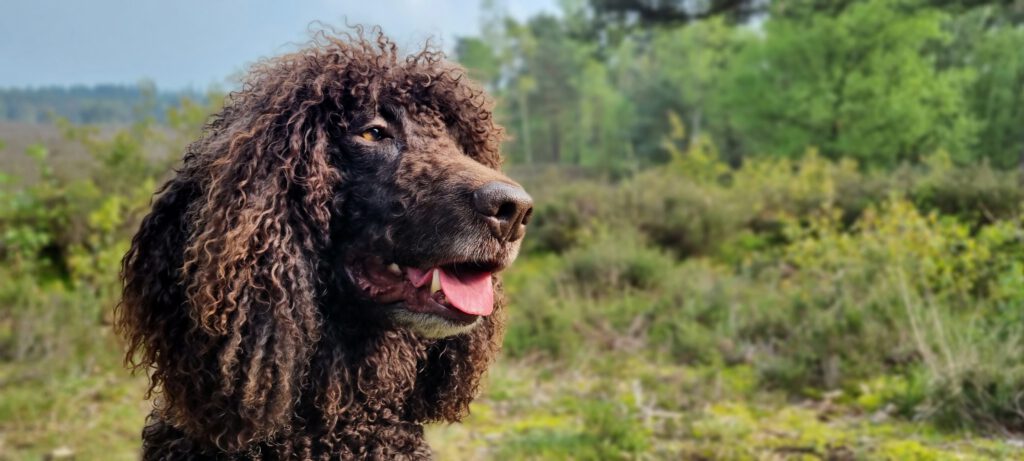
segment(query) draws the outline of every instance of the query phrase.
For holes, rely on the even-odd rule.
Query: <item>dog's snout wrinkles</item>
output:
[[[501,241],[515,241],[521,239],[525,234],[525,229],[532,213],[533,201],[529,194],[519,186],[503,182],[494,181],[486,184],[475,191],[473,195],[473,204],[475,211],[485,218],[494,236]]]

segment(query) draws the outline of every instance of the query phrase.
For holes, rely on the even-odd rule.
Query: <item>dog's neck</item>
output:
[[[340,331],[330,332],[321,340],[311,364],[333,364],[321,369],[310,369],[304,379],[302,390],[291,424],[265,440],[254,444],[241,452],[229,455],[195,443],[185,434],[163,420],[155,411],[143,432],[145,459],[253,459],[319,459],[320,455],[330,454],[331,459],[430,459],[431,453],[424,439],[423,424],[416,418],[417,409],[409,406],[422,398],[417,387],[433,341],[417,339],[407,332],[392,330],[346,332]],[[345,340],[335,335],[342,333],[349,335]]]

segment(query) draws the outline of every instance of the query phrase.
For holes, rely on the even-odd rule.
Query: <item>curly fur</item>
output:
[[[468,333],[441,339],[425,339],[378,316],[354,297],[337,267],[356,248],[408,257],[397,241],[413,242],[411,249],[428,246],[395,222],[396,216],[415,219],[417,200],[454,194],[429,173],[461,159],[405,161],[395,170],[395,184],[378,184],[357,172],[361,160],[341,141],[361,114],[387,103],[408,114],[427,140],[420,150],[458,150],[477,166],[453,165],[446,171],[468,171],[463,179],[482,181],[499,167],[502,130],[492,120],[490,101],[459,67],[444,62],[440,53],[428,50],[404,59],[378,30],[369,39],[361,31],[336,37],[321,33],[309,48],[255,65],[240,91],[228,96],[224,109],[210,121],[202,138],[190,146],[175,177],[162,187],[123,261],[124,296],[117,310],[117,326],[128,342],[127,362],[149,373],[155,404],[143,433],[145,459],[419,459],[431,456],[423,438],[423,422],[461,420],[477,392],[482,374],[499,349],[503,320],[502,306]]]

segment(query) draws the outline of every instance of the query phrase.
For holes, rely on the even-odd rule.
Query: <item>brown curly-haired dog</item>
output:
[[[443,62],[440,53],[426,51],[404,59],[379,31],[367,40],[360,31],[340,38],[321,35],[308,49],[260,63],[184,156],[183,167],[162,188],[123,262],[124,291],[116,322],[128,342],[130,362],[149,371],[156,404],[143,433],[145,459],[429,459],[422,423],[458,420],[466,415],[484,371],[499,349],[503,320],[497,273],[515,259],[531,210],[531,200],[522,188],[498,171],[501,130],[492,119],[489,101],[458,66]]]

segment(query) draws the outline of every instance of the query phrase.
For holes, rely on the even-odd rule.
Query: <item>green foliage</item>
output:
[[[509,18],[492,2],[487,4],[483,38],[463,37],[456,49],[457,57],[499,97],[498,116],[512,135],[505,148],[514,162],[572,164],[615,175],[671,160],[661,146],[665,134],[673,129],[665,115],[674,112],[689,125],[683,146],[715,139],[723,159],[733,166],[755,156],[799,157],[812,146],[828,159],[852,158],[863,168],[891,168],[945,148],[958,163],[973,163],[985,158],[1001,169],[1019,163],[1024,143],[1024,93],[1019,6],[992,3],[909,0],[830,1],[806,0],[731,7],[769,10],[768,14],[752,24],[736,24],[717,14],[704,21],[653,28],[636,27],[606,16],[608,4],[594,0],[587,7],[578,2],[564,2],[562,18],[542,14],[521,22]],[[675,9],[667,4],[638,14],[670,14]],[[706,5],[693,5],[692,15]]]
[[[550,199],[536,204],[534,213],[536,217],[531,221],[530,228],[531,238],[525,242],[529,250],[562,252],[590,237],[592,230],[597,223],[612,219],[614,191],[601,182],[577,181],[570,185],[551,191]],[[557,177],[544,176],[541,181],[558,181]]]
[[[664,135],[678,129],[665,114],[678,114],[678,119],[685,119],[689,129],[680,141],[693,141],[707,134],[728,144],[736,141],[728,120],[730,108],[725,106],[719,88],[738,52],[749,39],[749,34],[729,27],[720,20],[699,23],[683,28],[659,31],[649,38],[641,36],[624,41],[615,51],[618,87],[633,104],[634,108],[628,117],[620,117],[621,123],[627,123],[632,135],[630,139],[638,157],[643,163],[662,162],[668,160],[662,147]],[[735,153],[730,150],[727,154],[732,160]]]
[[[592,243],[572,250],[564,255],[565,273],[571,282],[595,295],[618,293],[632,289],[646,290],[657,287],[662,281],[663,273],[671,267],[671,260],[662,253],[638,244],[635,237],[628,235],[601,235]]]
[[[1024,380],[1024,193],[1017,167],[1024,144],[1024,85],[1019,16],[1010,6],[910,0],[820,1],[771,2],[771,14],[753,28],[718,18],[681,27],[637,28],[630,22],[612,21],[580,1],[563,2],[564,16],[540,15],[518,23],[487,1],[483,35],[459,39],[455,53],[498,99],[497,116],[510,135],[504,151],[538,203],[522,256],[504,278],[510,304],[505,353],[469,423],[432,431],[473,431],[436,446],[442,459],[771,459],[791,457],[850,459],[974,459],[1017,456],[1011,445],[933,429],[1024,431],[1019,406]],[[136,124],[115,131],[55,120],[65,142],[89,154],[88,166],[74,175],[55,167],[62,145],[29,144],[24,154],[0,149],[33,165],[33,177],[0,174],[0,306],[0,375],[6,393],[0,401],[0,454],[41,458],[57,443],[76,443],[83,457],[132,457],[142,416],[137,383],[115,373],[122,352],[109,331],[110,307],[117,301],[119,261],[154,189],[217,105],[184,100],[162,115],[165,97],[143,87],[130,117]],[[67,99],[69,109],[104,119],[123,117],[123,104],[82,104],[79,96]],[[10,109],[14,92],[0,95],[0,116]],[[25,112],[29,118],[52,117],[37,108]]]
[[[469,69],[471,77],[480,82],[493,87],[497,84],[497,80],[500,76],[500,62],[494,50],[486,43],[482,39],[474,37],[460,37],[456,44],[455,53],[459,58],[460,62]]]
[[[513,316],[506,345],[515,357],[539,351],[558,358],[586,357],[601,351],[644,351],[659,358],[692,365],[747,364],[754,368],[759,385],[802,396],[819,396],[828,389],[857,389],[859,384],[892,375],[896,383],[863,399],[871,409],[892,405],[898,414],[966,425],[1018,427],[1011,393],[1020,391],[1019,363],[1024,363],[1020,310],[1024,283],[1020,206],[1024,201],[1014,173],[999,172],[986,166],[956,167],[944,153],[927,157],[926,166],[900,169],[888,174],[862,172],[853,161],[829,161],[811,151],[800,159],[768,158],[747,161],[740,168],[728,168],[709,144],[698,143],[682,149],[678,129],[666,145],[673,159],[666,167],[648,170],[615,185],[582,182],[547,191],[553,199],[536,209],[543,250],[560,255],[530,256],[507,283],[514,300],[530,307]]]
[[[954,40],[942,56],[947,66],[968,68],[974,73],[975,79],[966,92],[966,99],[975,118],[981,122],[975,147],[976,158],[987,158],[1000,169],[1019,165],[1024,148],[1024,134],[1021,130],[1024,101],[1024,58],[1019,51],[1024,45],[1024,30],[1020,28],[1019,3],[1016,8],[988,5],[954,17],[947,26],[953,35]]]
[[[680,118],[669,118],[664,144],[670,162],[615,182],[595,178],[566,181],[554,170],[535,176],[538,204],[524,256],[504,278],[512,305],[505,344],[507,358],[600,375],[596,378],[566,377],[565,371],[551,372],[560,379],[581,379],[573,391],[558,390],[553,399],[536,406],[535,388],[507,376],[495,378],[491,406],[474,408],[482,431],[492,431],[486,451],[504,459],[631,459],[648,456],[736,459],[795,449],[830,457],[851,450],[864,456],[941,456],[945,452],[929,439],[890,443],[893,434],[858,435],[806,408],[756,403],[774,394],[839,404],[872,417],[931,421],[950,428],[1020,428],[1017,400],[1024,377],[1024,313],[1024,256],[1017,175],[985,166],[959,167],[945,154],[929,155],[923,165],[886,172],[863,172],[852,160],[831,161],[811,150],[799,159],[761,157],[730,168],[706,136],[688,143]],[[141,421],[135,400],[125,403],[124,387],[97,394],[104,371],[119,367],[119,351],[106,326],[117,295],[116,269],[134,223],[148,205],[148,195],[169,163],[146,152],[173,149],[177,136],[160,134],[144,124],[108,136],[72,124],[62,127],[69,141],[82,144],[95,160],[90,174],[69,179],[53,169],[49,148],[34,145],[28,152],[40,175],[30,181],[4,180],[0,193],[3,264],[0,303],[15,307],[0,314],[0,370],[25,398],[0,405],[0,414],[22,421],[93,418],[92,413],[67,413],[74,401],[40,397],[28,387],[100,400]],[[14,436],[36,453],[59,440],[33,438],[32,431],[50,435],[67,424],[17,429]],[[172,117],[182,134],[198,129],[200,106],[186,106]],[[53,369],[38,379],[42,364]],[[134,429],[124,439],[138,440]]]
[[[472,413],[463,424],[432,426],[426,433],[438,459],[707,459],[711,460],[764,459],[920,459],[963,460],[1010,459],[1020,450],[1001,440],[942,433],[927,425],[889,417],[887,406],[872,411],[870,417],[839,390],[820,400],[795,403],[754,390],[750,367],[692,367],[647,362],[630,355],[608,354],[595,361],[579,362],[560,368],[541,362],[500,362],[492,369],[490,389],[473,404]],[[901,388],[894,380],[893,384],[869,383],[872,389]]]
[[[915,182],[910,192],[914,201],[920,208],[956,216],[972,223],[989,223],[1017,215],[1020,211],[1020,205],[1024,198],[1024,188],[1020,187],[1020,176],[999,171],[987,162],[954,168],[948,157],[940,154],[927,159],[928,172]]]
[[[753,151],[791,156],[800,154],[808,146],[817,146],[826,157],[850,156],[866,164],[890,166],[941,147],[962,155],[974,138],[974,120],[968,117],[963,95],[968,74],[954,70],[938,71],[924,52],[928,45],[948,39],[941,29],[943,15],[925,8],[912,10],[913,2],[902,0],[875,0],[854,3],[834,17],[818,15],[809,18],[769,21],[764,38],[750,45],[736,61],[724,91],[739,131],[747,134]]]
[[[0,381],[4,389],[0,404],[0,432],[4,433],[0,459],[44,459],[57,447],[71,447],[80,459],[136,459],[138,432],[144,420],[140,403],[146,383],[128,377],[122,369],[122,348],[111,332],[111,311],[120,293],[118,271],[130,237],[147,208],[158,181],[180,157],[184,144],[195,136],[213,106],[188,102],[168,115],[172,127],[156,126],[150,118],[113,132],[56,120],[63,141],[57,145],[30,144],[22,158],[34,164],[34,178],[0,174],[0,306]],[[54,153],[79,148],[91,158],[83,171],[63,171]],[[0,170],[12,164],[3,162]]]

